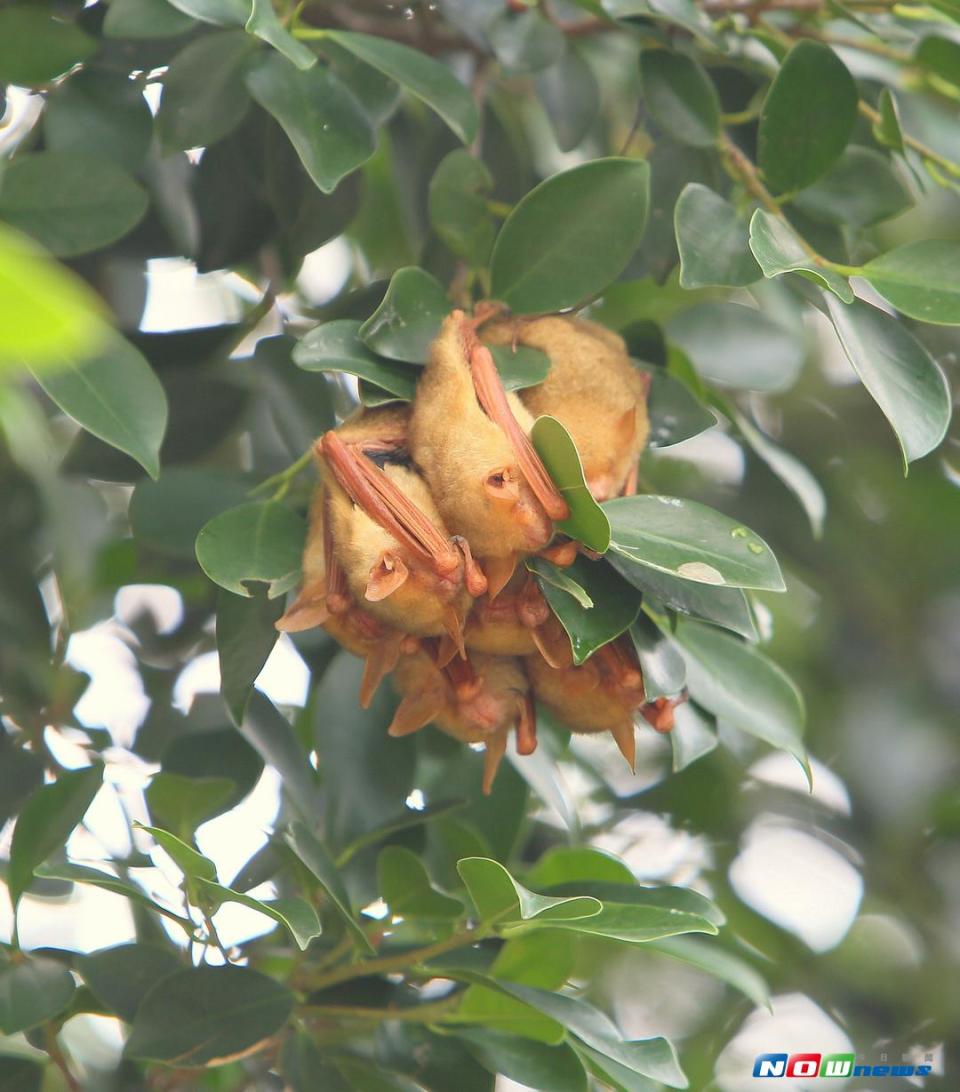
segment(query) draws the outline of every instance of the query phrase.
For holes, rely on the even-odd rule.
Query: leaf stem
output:
[[[313,449],[308,449],[305,453],[283,470],[269,477],[255,486],[249,491],[248,495],[253,496],[272,488],[275,490],[271,498],[273,500],[281,500],[289,490],[294,478],[312,462],[313,456]]]
[[[424,1023],[432,1023],[439,1017],[447,1014],[460,1001],[460,996],[456,994],[451,997],[446,997],[438,1001],[415,1006],[379,1008],[331,1005],[302,1005],[300,1010],[312,1016],[342,1019],[354,1019],[381,1022],[385,1020]]]
[[[911,148],[923,158],[935,164],[956,178],[960,178],[960,165],[939,153],[922,142],[903,132],[902,138],[905,145]],[[859,112],[874,125],[880,124],[881,120],[880,113],[862,99],[859,103]]]

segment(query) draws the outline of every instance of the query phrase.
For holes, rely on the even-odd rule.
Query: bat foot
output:
[[[463,557],[464,567],[464,581],[468,592],[473,598],[477,598],[485,593],[488,588],[487,578],[473,556],[467,539],[458,535],[452,537],[451,541],[460,551]]]
[[[675,726],[674,709],[688,699],[686,690],[679,697],[674,699],[663,697],[658,698],[642,707],[640,711],[645,720],[657,731],[663,734],[669,733]]]
[[[572,540],[554,544],[540,551],[538,555],[558,566],[564,568],[571,566],[574,562],[578,554],[579,544]]]

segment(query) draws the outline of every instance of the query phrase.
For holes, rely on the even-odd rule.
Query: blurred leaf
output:
[[[439,332],[440,324],[452,308],[443,287],[432,275],[417,267],[405,267],[394,273],[382,302],[373,314],[359,327],[359,338],[372,350],[391,359],[418,364],[424,364],[428,358],[430,345]]]
[[[217,515],[202,528],[196,539],[196,556],[201,567],[210,579],[227,590],[246,597],[252,596],[247,582],[261,582],[269,585],[268,596],[274,598],[282,595],[299,581],[301,556],[306,532],[302,518],[280,502],[268,501],[245,504]]]
[[[196,886],[200,896],[218,910],[223,903],[238,903],[267,916],[287,929],[301,950],[305,950],[312,939],[321,935],[321,928],[317,913],[313,906],[302,898],[296,897],[263,901],[220,884],[199,879]]]
[[[631,628],[630,633],[642,672],[645,700],[650,702],[661,696],[675,696],[683,690],[686,676],[683,659],[674,644],[642,613]]]
[[[891,90],[885,87],[881,90],[877,103],[880,120],[873,128],[873,136],[881,145],[899,153],[904,154],[904,145],[897,102]]]
[[[235,784],[227,777],[198,777],[162,772],[153,776],[144,794],[151,818],[184,839],[191,838],[199,825],[226,810],[235,791]]]
[[[40,1092],[41,1086],[45,1074],[44,1066],[26,1057],[6,1056],[0,1055],[0,1089],[4,1092]]]
[[[601,106],[601,92],[592,69],[571,41],[566,41],[562,56],[554,63],[538,72],[536,78],[537,94],[548,116],[558,147],[565,152],[577,147],[585,138],[596,120]]]
[[[880,407],[896,433],[906,465],[937,447],[945,435],[952,412],[950,392],[943,372],[927,351],[900,322],[883,311],[859,300],[846,306],[826,296],[827,312],[845,352],[864,385]]]
[[[167,0],[177,9],[201,21],[222,25],[244,25],[251,11],[251,0]]]
[[[759,164],[769,187],[777,193],[802,189],[820,178],[841,155],[851,136],[857,117],[858,95],[855,83],[846,66],[829,46],[810,40],[802,40],[791,48],[777,74],[763,104],[758,135]]]
[[[166,0],[112,0],[107,10],[103,25],[104,34],[109,39],[159,39],[177,36],[186,32],[196,25],[193,19],[179,10]]]
[[[143,218],[148,206],[147,192],[117,163],[87,154],[45,151],[17,156],[5,169],[0,197],[0,218],[37,239],[44,246],[58,256],[70,257],[105,247],[130,232]]]
[[[867,227],[900,214],[913,205],[914,200],[903,178],[890,159],[870,148],[851,145],[829,171],[813,185],[797,195],[791,204],[815,219],[855,229]],[[895,140],[890,128],[889,105],[887,120],[888,139]]]
[[[284,604],[282,599],[268,599],[265,589],[258,588],[250,597],[238,596],[221,589],[217,598],[216,637],[221,679],[221,693],[235,724],[241,723],[256,680],[280,636],[274,624],[283,612]]]
[[[526,876],[528,882],[538,887],[548,888],[561,885],[595,881],[622,884],[630,884],[635,882],[633,874],[623,861],[601,850],[587,847],[555,847],[542,856]]]
[[[440,116],[464,144],[472,143],[477,131],[477,111],[470,93],[444,65],[420,52],[399,43],[365,34],[342,31],[327,31],[326,36],[419,98]]]
[[[939,35],[927,35],[920,40],[914,52],[914,61],[954,87],[960,88],[960,43]]]
[[[278,15],[271,0],[250,0],[251,12],[245,24],[246,31],[256,36],[269,44],[288,60],[303,71],[317,65],[317,57],[304,43],[298,40],[285,28]]]
[[[337,859],[338,866],[342,867],[360,850],[370,845],[375,845],[392,835],[433,821],[463,808],[467,802],[463,800],[439,800],[419,809],[405,807],[403,811],[355,839],[342,850]]]
[[[76,966],[83,979],[96,996],[126,1022],[132,1023],[142,1000],[155,983],[183,968],[183,964],[170,949],[153,944],[129,943],[96,951],[78,958]]]
[[[562,31],[545,17],[540,11],[530,6],[527,10],[505,12],[488,27],[487,34],[491,47],[498,61],[510,72],[521,74],[536,72],[552,65],[561,57],[565,47],[565,39]]]
[[[448,154],[439,164],[430,182],[428,193],[428,213],[431,226],[451,251],[474,267],[483,267],[488,262],[493,245],[495,233],[492,218],[487,206],[487,197],[493,186],[493,179],[487,166],[464,149],[456,149]]]
[[[702,66],[692,57],[686,54],[665,49],[643,50],[640,65],[644,102],[652,117],[675,139],[683,143],[708,147],[716,143],[720,127],[720,107],[716,89]]]
[[[173,1063],[179,1066],[218,1065],[244,1054],[278,1031],[287,1022],[294,1004],[294,994],[268,976],[246,968],[228,966],[185,969],[162,979],[143,997],[123,1052],[127,1058]]]
[[[569,433],[557,419],[550,416],[541,416],[534,423],[530,437],[548,472],[569,506],[571,514],[568,519],[556,523],[557,529],[601,554],[608,548],[610,539],[609,521],[603,510],[594,499],[587,486],[579,454]]]
[[[729,984],[742,993],[759,1008],[770,1006],[769,990],[764,980],[749,963],[713,942],[699,938],[685,936],[668,938],[652,942],[652,949],[696,967]]]
[[[601,291],[620,274],[639,245],[645,229],[649,196],[649,169],[645,162],[618,158],[593,160],[549,178],[529,192],[511,212],[496,239],[491,262],[491,294],[517,312],[553,311],[572,306]]]
[[[548,1089],[552,1092],[588,1092],[587,1076],[575,1052],[568,1044],[552,1046],[532,1040],[489,1030],[457,1031],[457,1037],[466,1042],[471,1052],[494,1074],[533,1088]]]
[[[557,898],[540,895],[527,889],[512,877],[505,867],[498,862],[487,858],[467,858],[458,862],[458,870],[482,923],[502,925],[511,922],[538,919],[555,925],[561,921],[590,918],[602,911],[602,904],[594,898],[577,896]]]
[[[402,91],[398,84],[364,62],[347,50],[328,39],[323,42],[323,52],[335,74],[352,93],[364,109],[374,127],[381,125],[394,114],[402,98]]]
[[[585,609],[590,609],[595,605],[586,590],[562,568],[542,558],[534,556],[526,559],[525,565],[528,570],[538,576],[541,581],[568,594],[576,600],[579,606]]]
[[[283,790],[298,814],[306,822],[313,822],[320,811],[320,797],[316,786],[314,770],[292,727],[271,701],[258,691],[254,691],[239,728],[240,734],[255,749],[262,759],[275,769],[282,779]]]
[[[867,262],[861,269],[861,275],[890,303],[901,312],[922,322],[960,325],[960,242],[943,239],[930,239],[905,243]]]
[[[166,395],[154,371],[134,345],[118,334],[110,336],[105,349],[91,359],[79,362],[64,360],[59,371],[33,371],[38,383],[62,411],[74,419],[88,432],[135,459],[153,479],[158,477],[160,447],[167,427],[168,409]]]
[[[688,183],[682,191],[675,207],[674,220],[680,260],[680,285],[690,289],[711,286],[735,287],[749,285],[758,279],[760,272],[750,250],[747,225],[727,201],[708,187],[699,183]]]
[[[204,880],[215,883],[219,880],[214,862],[200,853],[194,848],[168,831],[155,827],[135,823],[136,828],[146,831],[154,840],[170,857],[186,878],[193,880]]]
[[[196,538],[202,527],[215,516],[245,502],[250,484],[232,472],[191,466],[187,467],[165,467],[157,480],[142,478],[131,495],[129,517],[136,540],[150,548],[181,558],[194,559]]]
[[[315,1092],[319,1087],[325,1092],[351,1092],[350,1087],[339,1074],[327,1061],[323,1052],[308,1033],[302,1031],[288,1034],[283,1045],[281,1067],[285,1079],[293,1092]]]
[[[785,587],[778,563],[769,546],[751,531],[724,515],[696,502],[669,497],[643,495],[616,499],[605,503],[604,508],[611,522],[611,550],[630,560],[687,580],[709,584],[782,591]]]
[[[43,785],[44,764],[42,758],[38,755],[20,748],[12,743],[6,733],[0,730],[0,827],[17,813],[26,799]]]
[[[410,366],[377,357],[360,339],[361,322],[351,319],[343,319],[324,323],[307,332],[293,351],[293,360],[300,367],[308,371],[346,372],[373,383],[379,388],[405,401],[411,401],[415,394],[418,371]]]
[[[214,144],[236,128],[249,108],[249,99],[244,82],[245,67],[255,50],[253,40],[243,30],[227,30],[191,40],[172,60],[164,79],[164,89],[157,117],[158,134],[165,150],[169,152]]]
[[[103,766],[97,763],[89,767],[61,772],[56,781],[47,784],[33,794],[20,812],[11,840],[9,865],[6,880],[11,902],[15,910],[23,893],[27,890],[36,868],[56,851],[62,848],[87,811],[100,789],[103,779]]]
[[[201,695],[194,699],[189,719],[199,729],[175,737],[164,750],[161,758],[163,773],[177,774],[186,779],[228,779],[232,785],[232,792],[219,810],[226,811],[240,803],[254,788],[263,770],[263,762],[256,751],[235,728],[227,725],[222,701],[213,695]]]
[[[660,367],[638,364],[639,368],[651,376],[651,383],[648,398],[648,411],[650,422],[649,447],[659,449],[683,442],[713,427],[717,421],[712,412],[697,398],[686,384]]]
[[[715,721],[704,714],[692,703],[685,703],[674,710],[675,724],[670,736],[673,758],[673,772],[680,772],[702,757],[712,752],[718,745]]]
[[[407,919],[442,920],[457,919],[464,915],[465,909],[460,900],[444,894],[433,886],[426,870],[419,857],[410,850],[400,846],[388,846],[380,852],[377,861],[378,888],[380,895],[389,906],[392,914]]]
[[[761,391],[777,391],[789,388],[797,378],[806,356],[805,348],[792,330],[764,312],[741,304],[727,301],[712,301],[698,304],[672,318],[667,325],[668,338],[686,353],[702,377],[719,385]]]
[[[327,69],[318,65],[303,71],[280,55],[263,55],[246,75],[247,87],[254,99],[280,123],[313,181],[325,193],[331,193],[343,178],[363,164],[375,151],[375,139],[369,121],[361,106],[343,84]]]
[[[74,24],[56,19],[51,11],[42,6],[25,3],[10,5],[0,12],[0,83],[9,83],[26,87],[47,83],[77,64],[86,60],[97,51],[97,43]]]
[[[788,224],[763,209],[756,209],[750,223],[750,247],[765,276],[775,277],[785,273],[797,272],[828,289],[845,303],[852,303],[854,294],[846,278],[824,267],[804,245]]]
[[[0,1031],[7,1035],[29,1030],[59,1015],[68,1005],[75,991],[75,983],[69,970],[60,963],[50,959],[26,958],[22,962],[12,963],[0,967]]]

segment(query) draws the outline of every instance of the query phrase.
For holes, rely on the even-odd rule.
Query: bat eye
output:
[[[492,471],[485,479],[484,486],[489,495],[495,499],[515,501],[519,498],[519,485],[517,477],[509,466]]]

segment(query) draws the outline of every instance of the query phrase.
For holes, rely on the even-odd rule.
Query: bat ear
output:
[[[484,488],[490,497],[496,500],[514,503],[519,500],[520,493],[518,476],[515,469],[511,467],[501,467],[493,470],[488,473],[484,481]]]
[[[389,552],[385,552],[377,563],[371,568],[365,592],[365,598],[370,601],[377,602],[382,601],[399,589],[409,577],[409,569],[402,560]]]
[[[615,442],[619,445],[625,445],[632,441],[636,434],[637,426],[637,415],[636,406],[632,406],[622,414],[614,427]]]

